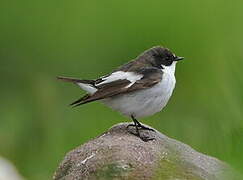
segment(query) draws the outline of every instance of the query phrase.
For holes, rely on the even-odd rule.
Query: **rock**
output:
[[[103,180],[115,179],[116,180],[149,180],[151,179],[168,180],[232,180],[237,178],[233,176],[233,172],[229,166],[223,162],[215,158],[203,154],[196,151],[189,146],[166,136],[155,130],[156,131],[141,130],[141,136],[155,139],[147,142],[146,142],[131,133],[135,133],[135,128],[131,127],[127,128],[128,123],[122,123],[114,126],[109,130],[98,137],[78,147],[67,154],[56,171],[53,178],[56,180],[81,180],[85,179],[96,180],[96,179]]]

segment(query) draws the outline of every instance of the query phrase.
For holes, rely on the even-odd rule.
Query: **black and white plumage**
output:
[[[135,119],[152,115],[158,112],[164,108],[171,96],[175,86],[176,80],[174,75],[177,61],[178,61],[184,58],[179,57],[172,53],[169,49],[157,46],[146,51],[135,59],[126,64],[109,74],[95,80],[84,80],[62,77],[57,77],[59,79],[77,84],[82,89],[88,93],[78,100],[72,103],[71,105],[77,106],[98,100],[102,101],[103,103],[126,116],[133,118],[136,127],[138,126],[136,125],[143,126]]]

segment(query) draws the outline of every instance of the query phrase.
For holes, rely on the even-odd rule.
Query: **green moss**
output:
[[[116,162],[117,163],[113,163],[103,166],[102,168],[96,172],[94,176],[98,179],[103,180],[107,180],[119,178],[120,180],[122,177],[126,177],[128,176],[130,171],[132,170],[132,166],[129,164],[122,163]]]
[[[166,159],[164,159],[160,161],[159,167],[156,171],[156,175],[154,176],[154,180],[191,180],[204,180],[196,174],[191,171],[188,171],[188,168],[183,166],[179,163],[177,161]]]

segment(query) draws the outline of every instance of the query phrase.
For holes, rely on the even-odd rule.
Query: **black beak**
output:
[[[178,56],[173,60],[175,61],[179,61],[184,59],[184,57],[180,57]]]

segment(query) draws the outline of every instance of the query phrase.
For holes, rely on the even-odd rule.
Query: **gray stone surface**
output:
[[[135,133],[135,128],[131,127],[127,128],[128,123],[122,123],[116,125],[100,136],[78,147],[67,154],[57,169],[53,178],[56,180],[79,180],[84,179],[97,180],[95,179],[104,180],[114,179],[117,180],[151,180],[149,179],[169,180],[238,180],[238,178],[234,177],[230,167],[217,159],[203,154],[196,151],[189,146],[166,136],[157,131],[150,131],[142,130],[140,135],[148,137],[154,137],[155,139],[151,141],[145,142],[131,133]]]

